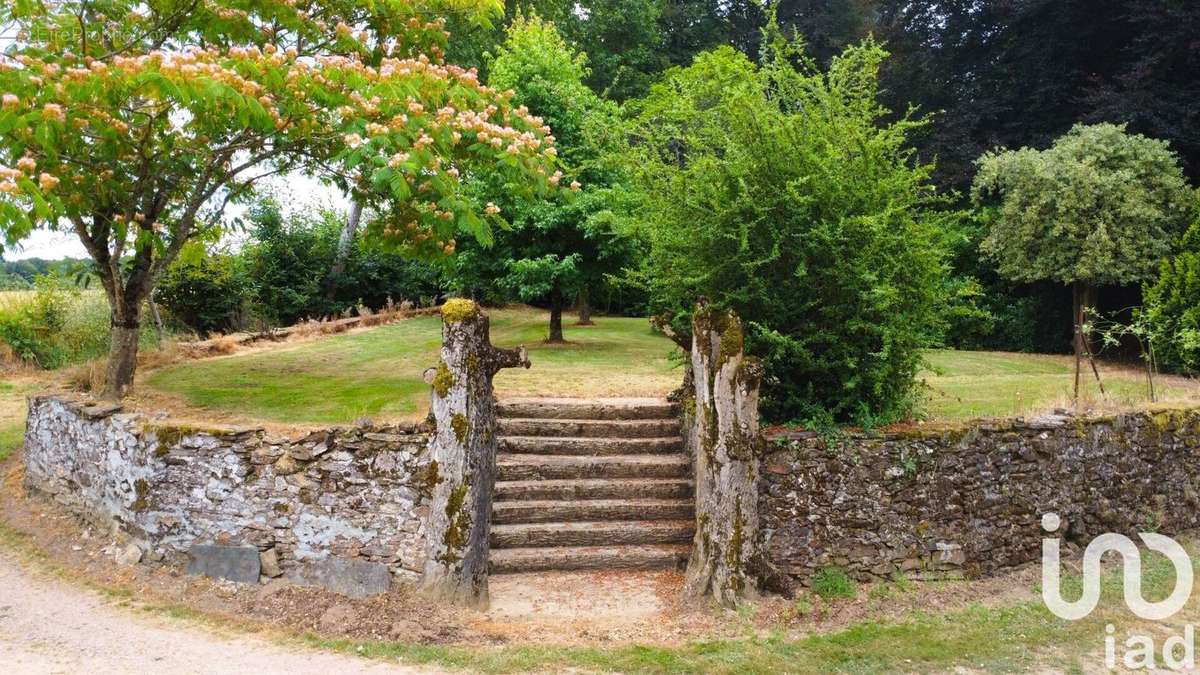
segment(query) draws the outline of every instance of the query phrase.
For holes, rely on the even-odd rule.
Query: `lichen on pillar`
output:
[[[693,401],[685,402],[685,436],[694,460],[697,522],[694,543],[685,578],[685,594],[692,596],[712,595],[721,605],[732,606],[740,599],[755,596],[759,589],[757,566],[761,560],[758,549],[758,503],[759,457],[762,440],[759,429],[758,394],[762,373],[760,361],[744,354],[744,327],[733,311],[713,308],[701,300],[694,313],[691,358]]]
[[[432,389],[432,414],[437,428],[430,442],[431,467],[436,467],[436,475],[431,476],[432,494],[426,532],[427,558],[420,587],[423,594],[436,599],[476,607],[488,606],[488,567],[490,526],[497,442],[493,377],[502,367],[530,367],[525,348],[499,349],[490,344],[488,316],[471,300],[452,299],[442,305],[443,337],[439,363],[426,374]]]

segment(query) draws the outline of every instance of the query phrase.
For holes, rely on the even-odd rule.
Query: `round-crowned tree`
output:
[[[1138,283],[1153,277],[1178,236],[1187,225],[1193,199],[1177,158],[1164,141],[1127,133],[1123,124],[1078,125],[1044,151],[1026,148],[985,153],[978,161],[978,172],[972,187],[972,197],[989,214],[990,230],[979,248],[1002,276],[1018,282],[1054,281],[1071,286],[1074,300],[1075,350],[1078,355],[1085,346],[1082,328],[1088,310],[1095,305],[1098,287]]]
[[[671,70],[646,99],[634,102],[633,143],[624,151],[637,178],[637,198],[629,216],[650,243],[650,255],[639,276],[652,297],[652,307],[688,343],[690,313],[698,296],[734,310],[746,321],[746,351],[763,358],[765,369],[761,398],[764,418],[777,421],[820,418],[875,423],[905,417],[917,399],[915,376],[922,363],[922,350],[941,329],[943,255],[933,225],[934,195],[928,181],[929,167],[916,162],[906,145],[907,134],[922,122],[903,117],[895,122],[877,100],[877,73],[886,51],[871,40],[846,50],[823,72],[800,53],[800,46],[773,39],[760,67],[729,47],[702,54],[687,68]]]

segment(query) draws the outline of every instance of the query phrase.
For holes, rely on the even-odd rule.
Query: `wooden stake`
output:
[[[1095,378],[1098,384],[1102,397],[1106,397],[1107,395],[1097,367],[1089,344],[1086,338],[1081,335],[1081,343],[1084,347]]]

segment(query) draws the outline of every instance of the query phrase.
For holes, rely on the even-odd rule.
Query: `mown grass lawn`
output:
[[[145,375],[143,387],[168,394],[199,412],[249,420],[313,424],[346,423],[365,415],[378,421],[421,418],[428,410],[429,388],[421,378],[425,369],[436,363],[440,339],[440,318],[420,317],[382,327],[231,356],[172,365]],[[491,310],[493,343],[502,346],[527,345],[533,368],[502,371],[495,380],[499,395],[594,396],[662,396],[678,386],[682,375],[673,343],[652,331],[645,318],[599,318],[595,327],[578,328],[566,320],[566,345],[545,345],[547,314],[533,309]],[[930,369],[920,376],[929,386],[925,414],[934,421],[1027,414],[1069,404],[1074,367],[1069,356],[943,350],[929,352]],[[1147,401],[1145,377],[1133,368],[1104,368],[1110,405],[1135,405]],[[1177,378],[1159,383],[1160,397],[1200,403],[1200,387]],[[1089,372],[1084,391],[1091,400],[1099,397]]]
[[[920,376],[929,386],[927,412],[930,419],[939,420],[1025,415],[1053,408],[1070,406],[1074,380],[1074,362],[1071,356],[994,352],[938,350],[927,353],[930,369]],[[1145,374],[1132,366],[1101,366],[1101,374],[1107,394],[1103,398],[1085,361],[1081,389],[1085,402],[1106,407],[1135,406],[1150,402]],[[1200,404],[1200,384],[1177,377],[1161,377],[1156,381],[1157,399],[1167,401]]]
[[[420,317],[377,328],[258,352],[173,365],[150,373],[143,382],[150,388],[182,397],[192,407],[275,422],[346,423],[365,415],[377,420],[421,418],[428,410],[430,387],[422,380],[423,371],[437,362],[440,337],[440,317]],[[490,310],[492,342],[499,346],[527,345],[533,366],[530,370],[503,370],[494,380],[500,395],[662,396],[678,385],[682,373],[671,360],[674,344],[653,332],[646,319],[600,317],[592,327],[564,326],[568,345],[544,345],[548,315],[535,309]]]

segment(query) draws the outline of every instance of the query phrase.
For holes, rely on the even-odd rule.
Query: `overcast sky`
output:
[[[275,195],[283,202],[285,213],[319,209],[323,207],[332,207],[344,210],[348,205],[345,196],[335,188],[324,185],[314,179],[300,175],[291,175],[274,179],[265,185],[266,191]],[[68,257],[75,258],[87,258],[87,253],[77,237],[69,230],[58,232],[40,230],[36,231],[16,246],[5,248],[3,256],[4,260],[16,260],[28,258],[59,259]],[[245,207],[231,207],[226,215],[236,215]]]

